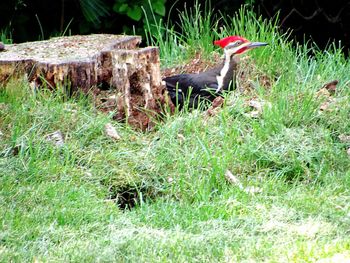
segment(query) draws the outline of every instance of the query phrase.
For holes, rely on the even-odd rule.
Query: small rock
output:
[[[113,125],[111,123],[108,123],[105,125],[105,129],[106,135],[110,137],[115,140],[120,140],[121,138],[120,136]]]
[[[0,51],[1,51],[5,50],[5,46],[1,41],[0,43]]]

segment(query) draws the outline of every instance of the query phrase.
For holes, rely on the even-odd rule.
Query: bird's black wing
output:
[[[198,74],[181,74],[162,79],[165,81],[167,90],[170,96],[172,101],[175,105],[179,105],[181,109],[184,105],[188,105],[190,107],[197,108],[198,104],[201,99],[209,99],[210,94],[207,90],[211,90],[211,92],[215,92],[216,86],[210,87],[210,84],[204,80],[198,79]]]
[[[177,105],[183,106],[187,100],[191,107],[196,107],[200,99],[214,100],[215,96],[215,92],[218,87],[216,76],[218,73],[218,69],[214,69],[198,74],[181,74],[169,77],[164,78],[168,92],[173,102]]]
[[[189,97],[189,93],[190,87],[192,87],[193,83],[191,83],[191,74],[178,74],[180,75],[176,75],[164,78],[163,81],[165,81],[167,90],[170,97],[172,101],[175,105],[180,105],[180,107],[182,107],[186,101],[186,97]]]

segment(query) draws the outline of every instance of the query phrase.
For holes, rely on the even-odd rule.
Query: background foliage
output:
[[[179,0],[175,1],[159,0],[55,0],[51,1],[31,0],[2,0],[0,4],[0,25],[1,41],[9,42],[5,39],[12,39],[17,42],[42,39],[64,34],[114,33],[144,34],[147,23],[157,24],[161,21],[172,21],[177,31],[181,30],[181,18],[176,10],[183,11],[198,2],[202,8],[207,7],[224,16],[234,14],[242,4],[246,4],[257,13],[266,18],[273,18],[279,12],[279,25],[282,30],[293,29],[293,36],[300,42],[310,38],[323,48],[330,44],[334,40],[341,40],[343,46],[350,48],[350,0],[328,1],[317,0],[307,1],[279,0],[222,0],[218,1],[210,0]]]

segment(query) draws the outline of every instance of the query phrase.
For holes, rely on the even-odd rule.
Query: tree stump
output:
[[[4,50],[0,52],[0,83],[5,83],[11,78],[20,78],[24,76],[37,88],[44,85],[53,90],[62,87],[69,88],[71,93],[80,90],[87,93],[93,87],[106,86],[113,90],[115,101],[116,120],[127,120],[131,125],[143,129],[149,128],[152,123],[152,118],[155,114],[160,112],[168,100],[164,94],[164,87],[161,82],[160,71],[159,51],[157,47],[137,48],[142,38],[138,36],[131,36],[100,34],[95,35],[59,37],[44,41],[29,42],[20,44],[5,45]]]

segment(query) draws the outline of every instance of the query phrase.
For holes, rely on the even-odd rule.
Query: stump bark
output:
[[[149,128],[152,124],[152,118],[164,108],[164,104],[169,103],[164,92],[164,87],[161,83],[159,53],[158,48],[154,47],[138,48],[142,38],[138,36],[132,36],[97,34],[98,35],[59,37],[44,41],[30,42],[19,44],[5,45],[4,50],[0,52],[0,83],[5,83],[11,78],[20,78],[25,76],[37,89],[44,85],[53,90],[62,87],[69,88],[71,93],[80,90],[87,93],[93,87],[107,87],[113,91],[115,100],[115,109],[116,113],[115,118],[119,120],[127,120],[131,125],[143,129]]]

